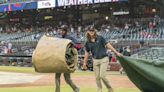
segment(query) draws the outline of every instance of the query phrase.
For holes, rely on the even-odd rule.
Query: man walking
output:
[[[72,41],[73,44],[77,43],[77,40],[76,39],[72,37],[67,34],[68,30],[68,27],[65,25],[63,25],[59,28],[60,32],[60,33],[62,37],[61,38],[73,40]],[[75,85],[71,79],[71,74],[69,73],[64,73],[64,77],[67,84],[69,84],[69,85],[73,90],[75,92],[80,92],[80,89]],[[56,91],[54,92],[60,92],[60,81],[61,73],[56,73],[55,76],[56,83],[55,81],[56,85]]]

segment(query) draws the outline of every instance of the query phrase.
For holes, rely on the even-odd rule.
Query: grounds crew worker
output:
[[[97,35],[96,30],[93,26],[90,26],[88,29],[87,34],[86,32],[87,40],[87,41],[85,45],[85,52],[83,68],[86,69],[86,67],[88,60],[89,54],[91,51],[93,62],[93,68],[95,73],[97,88],[98,88],[98,92],[102,92],[102,88],[101,79],[107,88],[108,90],[108,92],[113,92],[113,90],[106,77],[106,72],[109,61],[109,59],[107,53],[107,49],[111,49],[116,55],[121,56],[123,55],[121,54],[114,49],[112,45],[105,40],[102,36]]]
[[[61,38],[69,39],[72,40],[73,44],[78,42],[77,41],[76,39],[72,37],[67,34],[68,30],[68,29],[67,25],[63,25],[59,28],[60,32],[60,33],[62,37]],[[75,85],[71,79],[71,74],[69,73],[64,73],[64,77],[67,84],[69,84],[71,88],[72,88],[74,92],[80,92],[80,89]],[[56,86],[56,91],[54,92],[60,92],[60,81],[61,73],[57,73],[55,74],[55,78],[56,82],[55,80]]]

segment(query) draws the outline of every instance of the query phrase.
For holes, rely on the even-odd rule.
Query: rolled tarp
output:
[[[164,61],[155,60],[151,60],[137,59],[129,57],[117,57],[121,64],[125,70],[127,74],[127,75],[132,82],[143,92],[164,92]]]
[[[72,45],[71,40],[47,36],[44,35],[39,41],[33,54],[32,57],[33,66],[34,66],[36,72],[45,73],[71,73],[75,71],[76,69],[77,62],[78,56],[77,50]]]

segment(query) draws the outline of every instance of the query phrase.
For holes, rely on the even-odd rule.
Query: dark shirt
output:
[[[78,42],[74,37],[67,35],[63,37],[61,38],[63,38],[71,40],[73,43],[73,44],[77,44]]]
[[[75,38],[69,35],[63,36],[59,35],[56,37],[61,38],[68,39],[72,41],[72,43],[74,46],[78,43],[79,43]]]
[[[99,36],[97,37],[95,42],[91,42],[87,41],[85,45],[85,48],[87,52],[91,52],[94,59],[100,59],[105,57],[108,56],[107,53],[107,48],[106,50],[105,46],[107,43],[107,41],[101,36]]]

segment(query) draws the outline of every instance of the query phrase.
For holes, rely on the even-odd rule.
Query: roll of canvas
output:
[[[33,64],[36,71],[36,72],[45,73],[70,73],[75,72],[78,59],[78,54],[76,49],[72,46],[70,46],[71,44],[71,40],[59,38],[52,37],[46,36],[44,35],[39,41],[35,50],[32,57]],[[73,61],[70,61],[71,60]]]

